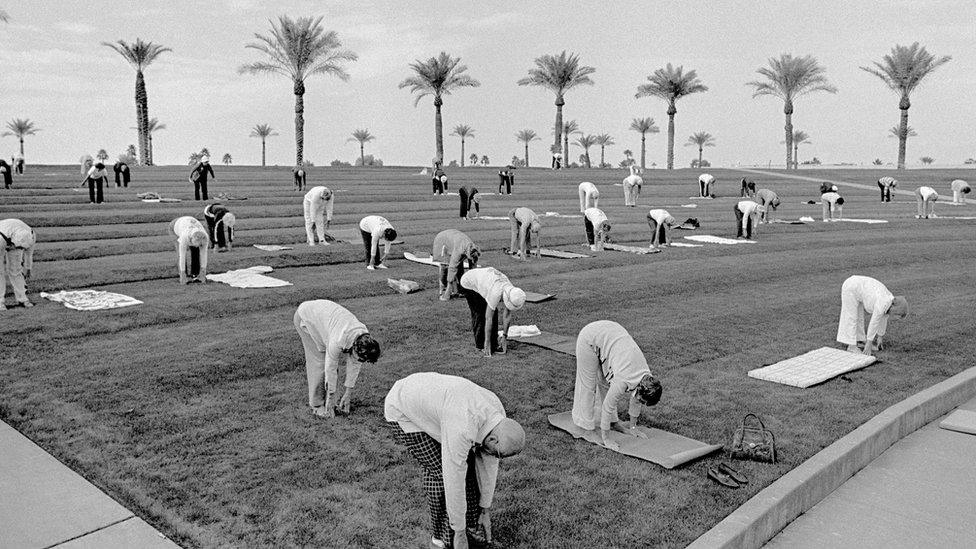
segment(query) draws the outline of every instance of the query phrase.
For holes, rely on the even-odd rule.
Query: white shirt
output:
[[[394,227],[386,219],[380,216],[372,215],[363,218],[360,222],[359,226],[361,230],[371,234],[371,258],[376,258],[378,253],[379,243],[383,236],[386,229],[391,229]],[[387,240],[384,245],[384,256],[389,253],[391,242]]]
[[[752,200],[742,200],[737,203],[737,209],[743,213],[745,217],[744,218],[758,213],[757,210],[759,208],[759,204]]]
[[[635,390],[643,377],[650,372],[646,359],[638,346],[624,327],[614,321],[602,320],[589,323],[578,334],[578,344],[585,344],[597,354],[604,379],[610,386],[603,404],[601,416],[601,429],[609,431],[619,398]]]
[[[467,458],[473,447],[481,444],[488,435],[505,417],[505,408],[494,393],[464,378],[429,372],[411,374],[395,383],[385,398],[384,415],[386,420],[397,423],[407,433],[423,432],[440,442],[443,476],[447,513],[452,529],[463,531],[465,527]],[[475,451],[475,467],[480,496],[480,507],[490,508],[492,504],[499,464],[496,457]]]
[[[191,235],[198,232],[203,234],[203,245],[201,245],[200,262],[201,273],[205,273],[207,269],[209,241],[206,230],[197,218],[189,216],[183,216],[174,220],[173,227],[173,231],[178,240],[178,260],[179,272],[182,273],[186,271],[186,254],[190,244]]]
[[[969,185],[965,180],[957,179],[951,182],[951,190],[960,192],[971,187]]]
[[[828,192],[821,195],[822,200],[828,202],[832,207],[836,203],[840,196],[837,192]]]
[[[589,182],[583,182],[579,184],[578,188],[580,192],[584,193],[584,197],[587,199],[599,197],[599,192],[597,188],[593,183]]]
[[[107,169],[102,169],[100,170],[93,166],[88,170],[86,177],[95,180],[102,178],[107,178]]]
[[[0,220],[0,231],[6,238],[10,240],[14,247],[23,249],[23,268],[29,270],[32,268],[33,247],[36,242],[36,236],[31,228],[21,220],[13,218]],[[0,246],[6,249],[8,242],[4,239],[0,238]],[[21,268],[18,266],[12,266],[15,268]],[[0,291],[4,291],[1,287]]]
[[[878,180],[878,183],[886,187],[893,187],[897,186],[897,180],[890,176],[884,176]]]
[[[866,341],[872,341],[876,335],[885,335],[889,311],[894,298],[893,294],[879,281],[870,277],[855,275],[845,280],[842,286],[842,294],[849,293],[864,309],[868,313],[872,315],[866,331]]]
[[[702,174],[699,178],[699,182],[709,184],[713,183],[715,179],[714,178],[711,174]]]
[[[648,215],[657,223],[661,225],[665,224],[672,225],[676,224],[676,220],[671,216],[667,210],[661,209],[651,209]]]
[[[496,310],[503,297],[505,291],[509,288],[514,287],[507,276],[493,267],[484,267],[467,270],[462,276],[460,281],[463,288],[475,291],[485,299],[488,308],[492,310]]]
[[[608,219],[604,212],[600,208],[587,208],[584,212],[585,217],[590,221],[594,228],[594,229],[598,229],[600,225],[604,222],[608,221]]]
[[[350,388],[355,387],[362,365],[358,360],[347,361],[348,354],[343,352],[352,348],[357,337],[368,332],[367,328],[349,311],[337,303],[327,300],[315,300],[304,302],[298,306],[297,313],[300,319],[300,329],[309,335],[320,352],[326,353],[325,366],[327,388],[329,392],[334,392],[337,386],[338,368],[342,362],[346,361],[346,375],[344,386]]]
[[[932,200],[938,198],[938,194],[933,188],[926,186],[921,186],[918,190],[922,198],[926,201]]]
[[[334,193],[328,188],[324,186],[315,186],[304,196],[304,202],[311,205],[310,211],[313,217],[322,214],[322,208],[324,207],[327,221],[331,221],[333,217]]]

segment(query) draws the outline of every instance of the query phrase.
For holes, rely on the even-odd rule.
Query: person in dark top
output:
[[[216,179],[211,165],[209,156],[203,156],[191,172],[189,179],[194,185],[195,191],[195,200],[201,200],[201,190],[203,200],[209,200],[207,189],[208,176]]]
[[[306,172],[302,166],[297,166],[293,169],[294,183],[298,191],[304,190],[306,183]]]
[[[441,162],[435,162],[432,181],[433,194],[437,195],[442,194],[447,191],[447,178],[446,173],[443,171]]]
[[[744,178],[742,178],[741,182],[740,197],[754,197],[756,192],[756,187],[755,183]]]
[[[4,188],[9,189],[12,185],[12,167],[6,163],[6,161],[0,158],[0,177],[3,181]]]
[[[115,177],[115,181],[116,187],[127,187],[131,178],[131,173],[127,164],[120,160],[114,164],[113,169]]]
[[[464,186],[459,188],[458,195],[459,193],[460,204],[459,217],[463,219],[469,219],[469,213],[472,209],[477,213],[471,217],[476,217],[480,212],[479,198],[477,188]]]
[[[226,207],[216,202],[205,207],[204,211],[204,215],[207,225],[211,249],[216,244],[219,253],[228,251],[228,243],[233,242],[233,226],[234,216]]]
[[[514,183],[514,166],[508,166],[499,171],[499,181],[498,194],[512,194],[512,187]],[[505,190],[503,191],[503,186]]]

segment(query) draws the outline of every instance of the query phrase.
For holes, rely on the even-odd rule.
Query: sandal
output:
[[[729,488],[739,488],[739,484],[734,481],[731,477],[720,471],[716,468],[709,468],[707,474],[708,477],[718,483]]]
[[[718,467],[719,471],[726,474],[731,478],[737,483],[741,485],[745,485],[749,483],[748,478],[738,471],[726,463],[721,463]]]

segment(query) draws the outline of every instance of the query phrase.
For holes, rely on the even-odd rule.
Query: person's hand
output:
[[[453,548],[456,549],[468,549],[469,547],[466,530],[454,531]]]
[[[202,273],[195,279],[202,284],[205,284],[207,281],[206,274]]]
[[[877,336],[876,340],[875,349],[878,351],[884,350],[883,340],[883,336]]]
[[[350,414],[351,392],[351,388],[346,388],[346,389],[339,401],[337,408],[338,411],[346,415]]]
[[[491,517],[490,513],[490,509],[482,508],[481,513],[478,520],[478,524],[484,528],[487,543],[491,544],[492,540]]]
[[[507,345],[508,341],[506,336],[503,333],[499,340],[500,349],[499,354],[505,354],[507,351]]]
[[[614,441],[608,439],[604,439],[603,444],[606,448],[612,451],[619,451],[619,444]]]

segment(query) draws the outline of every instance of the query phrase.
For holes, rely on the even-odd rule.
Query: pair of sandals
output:
[[[708,468],[707,477],[721,485],[731,488],[736,489],[749,482],[747,477],[732,467],[728,464],[723,462],[717,467]]]

